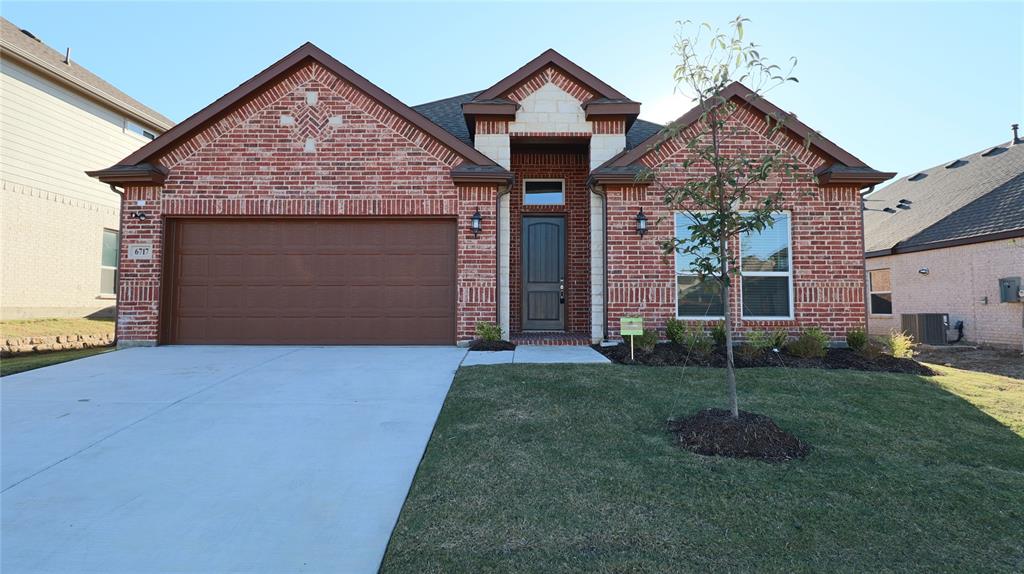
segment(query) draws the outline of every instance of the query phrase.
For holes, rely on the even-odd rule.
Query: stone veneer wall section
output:
[[[792,213],[792,250],[794,318],[790,320],[736,320],[736,330],[741,337],[749,330],[782,329],[796,335],[802,328],[814,325],[822,327],[834,342],[842,341],[849,329],[864,326],[865,320],[861,205],[858,190],[853,187],[819,187],[811,183],[795,183],[779,176],[752,191],[753,200],[777,190],[784,192],[786,208]],[[610,186],[606,190],[608,206],[608,338],[618,338],[618,319],[623,316],[643,316],[646,325],[660,330],[663,336],[667,319],[676,316],[676,284],[673,258],[664,258],[657,243],[674,233],[673,213],[662,204],[661,186]],[[728,127],[733,133],[727,153],[761,154],[780,144],[801,162],[803,175],[807,175],[826,160],[783,133],[773,142],[763,135],[767,131],[763,121],[757,114],[741,107],[729,120]],[[646,164],[664,169],[660,177],[662,186],[680,185],[688,175],[676,164],[686,157],[686,149],[677,141],[642,158]],[[635,215],[642,206],[647,215],[651,231],[643,239],[635,233]],[[732,290],[732,309],[740,309],[740,286],[737,282]],[[710,168],[693,166],[690,173],[700,175],[697,170]]]
[[[1011,276],[1024,277],[1024,237],[866,259],[867,270],[891,269],[893,312],[892,316],[868,315],[869,333],[883,336],[893,329],[902,329],[900,314],[933,313],[948,313],[951,327],[959,320],[964,321],[964,339],[969,342],[1021,350],[1024,345],[1024,303],[1000,303],[998,279]],[[918,272],[925,267],[929,270],[927,276]],[[950,329],[948,336],[955,339],[955,330]]]
[[[309,63],[171,151],[160,160],[171,172],[163,187],[128,187],[123,200],[120,304],[117,331],[119,345],[154,344],[158,341],[164,223],[166,217],[215,216],[426,216],[451,218],[457,224],[457,340],[472,339],[476,322],[496,320],[496,225],[486,226],[476,239],[469,230],[469,219],[477,208],[487,221],[494,221],[497,186],[457,187],[448,172],[462,160],[455,153],[318,64]],[[154,259],[133,261],[125,256],[128,245],[142,242],[154,244]],[[147,214],[147,220],[132,219],[126,215],[137,210]]]

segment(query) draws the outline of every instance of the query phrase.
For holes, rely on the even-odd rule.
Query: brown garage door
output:
[[[182,219],[170,221],[167,229],[169,251],[164,306],[163,341],[186,344],[453,344],[455,336],[455,223],[447,220]]]

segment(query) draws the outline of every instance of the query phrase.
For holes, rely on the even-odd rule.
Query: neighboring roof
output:
[[[485,155],[420,114],[311,43],[307,42],[291,53],[138,150],[111,168],[86,173],[108,183],[118,184],[114,177],[124,175],[124,166],[135,166],[151,162],[180,142],[185,140],[244,104],[252,95],[271,85],[280,78],[313,61],[328,69],[407,121],[443,143],[465,159],[478,165],[493,166],[498,165]]]
[[[1024,144],[1012,145],[1008,142],[944,163],[902,179],[864,197],[865,250],[869,257],[909,251],[915,251],[1024,235]],[[902,199],[909,202],[910,209],[896,208]],[[886,207],[896,212],[885,212]]]
[[[836,162],[819,171],[819,175],[830,177],[834,174],[843,174],[835,180],[863,185],[873,185],[889,179],[896,173],[876,171],[854,156],[790,115],[785,127],[797,137],[810,140],[812,146]],[[778,117],[786,114],[780,109],[739,82],[733,82],[720,93],[723,101],[733,101],[751,106],[763,113]],[[653,134],[645,141],[633,146],[632,150],[612,158],[601,167],[609,168],[623,167],[636,163],[656,145],[671,134],[667,131]],[[695,122],[702,116],[702,109],[696,106],[671,124],[680,131]]]
[[[554,65],[601,97],[609,99],[630,102],[631,100],[592,74],[588,72],[553,49],[548,49],[521,67],[492,86],[477,95],[476,99],[487,100],[501,97],[527,79],[550,65]]]
[[[413,106],[412,108],[468,145],[472,146],[473,142],[463,115],[462,104],[472,101],[482,92],[478,91],[464,94],[444,99]],[[638,119],[632,125],[626,135],[626,149],[631,149],[662,129],[662,125]]]
[[[173,121],[139,102],[75,62],[73,56],[70,63],[65,63],[65,54],[59,52],[33,36],[27,34],[7,19],[0,17],[0,47],[5,55],[11,55],[48,74],[132,116],[134,120],[158,131],[166,131],[174,125]]]

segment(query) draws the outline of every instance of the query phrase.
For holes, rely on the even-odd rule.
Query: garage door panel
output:
[[[241,220],[204,220],[176,220],[172,256],[170,312],[165,319],[164,340],[177,343],[306,344],[450,344],[454,342],[455,288],[455,225],[449,220]]]

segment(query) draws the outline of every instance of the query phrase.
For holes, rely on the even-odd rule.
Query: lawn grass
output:
[[[549,366],[505,365],[461,368],[449,394],[383,562],[382,572],[731,572],[1024,571],[1024,406],[1018,381],[945,370],[937,377],[840,371],[747,369],[738,372],[741,408],[771,415],[784,428],[815,446],[808,459],[781,464],[703,457],[679,450],[664,431],[666,419],[725,403],[721,371],[712,369],[568,365]]]
[[[0,359],[0,377],[14,374],[95,355],[113,350],[113,347],[97,347],[93,348],[39,353],[34,353],[26,355]]]
[[[84,318],[54,318],[52,319],[11,320],[0,321],[0,338],[12,338],[35,337],[67,335],[96,335],[113,334],[115,325],[113,318],[92,319]]]

